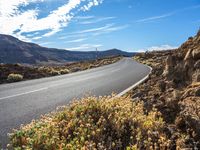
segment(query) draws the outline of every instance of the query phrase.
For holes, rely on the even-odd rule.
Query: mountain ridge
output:
[[[84,52],[80,51],[73,51],[61,49],[44,47],[34,43],[24,42],[10,35],[8,35],[0,34],[0,52],[1,54],[0,59],[0,63],[8,63],[12,64],[16,63],[29,64],[55,64],[81,61],[86,60],[91,60],[99,58],[114,56],[127,56],[129,57],[134,55],[136,53],[131,53],[122,51],[117,49],[112,49],[104,51],[88,51]]]

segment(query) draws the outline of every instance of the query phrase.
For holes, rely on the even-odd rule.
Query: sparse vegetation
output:
[[[23,80],[23,75],[19,74],[16,74],[12,73],[10,74],[9,74],[7,78],[8,82],[17,82]]]
[[[171,149],[200,149],[200,94],[200,44],[200,32],[194,37],[190,39],[183,44],[178,49],[174,50],[162,51],[158,51],[142,53],[133,58],[142,63],[149,64],[153,69],[152,73],[149,78],[145,83],[140,85],[129,93],[132,97],[133,101],[138,100],[145,103],[145,110],[151,111],[154,108],[161,112],[162,117],[166,124],[166,128],[165,132],[169,140],[171,141],[170,144]]]
[[[106,58],[90,61],[77,62],[68,64],[65,64],[57,66],[31,66],[26,66],[19,64],[0,64],[0,84],[8,82],[14,82],[14,80],[6,80],[8,79],[8,75],[13,73],[14,72],[16,74],[22,74],[23,76],[24,77],[20,80],[18,81],[25,80],[36,79],[38,78],[54,76],[62,74],[68,74],[68,73],[80,71],[97,67],[104,65],[110,64],[115,62],[121,59],[121,57],[109,57],[111,58]]]
[[[62,74],[60,72],[60,71],[52,69],[50,72],[51,75],[54,76]]]
[[[60,74],[67,74],[71,72],[67,69],[61,69],[60,72]]]
[[[164,149],[168,148],[169,141],[164,133],[165,124],[159,112],[154,109],[147,113],[144,109],[144,104],[141,102],[133,102],[130,97],[115,98],[110,96],[111,97],[87,97],[79,101],[75,101],[68,106],[60,108],[58,112],[47,115],[42,117],[41,120],[34,121],[28,125],[24,126],[19,130],[15,130],[10,136],[11,141],[9,147],[19,149],[49,150],[64,149],[98,149],[102,150],[107,149],[150,149],[157,148]]]

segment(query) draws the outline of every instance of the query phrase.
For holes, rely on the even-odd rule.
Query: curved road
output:
[[[22,124],[29,123],[33,119],[37,119],[41,115],[55,110],[57,106],[63,105],[68,103],[71,99],[75,98],[79,98],[85,95],[85,94],[89,94],[98,96],[103,95],[108,95],[113,92],[117,93],[121,92],[137,82],[149,74],[150,70],[147,66],[138,63],[134,61],[130,58],[123,58],[123,59],[113,64],[80,72],[59,76],[39,79],[15,83],[10,84],[6,84],[0,85],[0,143],[4,145],[8,142],[7,135],[13,128],[18,128]]]

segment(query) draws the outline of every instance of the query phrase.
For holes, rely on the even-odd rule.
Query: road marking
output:
[[[43,88],[35,90],[22,93],[13,95],[0,98],[0,100],[11,98],[23,95],[27,95],[28,94],[37,92],[49,89],[47,88]]]
[[[100,73],[102,74],[99,74],[95,76],[86,77],[84,78],[73,81],[66,83],[60,83],[51,85],[48,87],[43,88],[31,91],[26,92],[13,95],[0,98],[0,100],[11,98],[23,95],[27,95],[28,94],[37,92],[49,89],[50,88],[51,88],[67,84],[71,83],[84,81],[90,79],[99,77],[104,75],[104,73]],[[120,70],[121,69],[115,69],[110,72],[112,72]]]
[[[149,74],[139,81],[131,86],[120,93],[115,96],[117,97],[121,97],[122,96],[131,90],[136,87],[140,84],[143,83],[147,78],[148,80],[150,73],[151,75],[152,69],[151,67],[146,65],[150,70]]]

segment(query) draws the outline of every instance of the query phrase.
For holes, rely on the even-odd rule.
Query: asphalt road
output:
[[[146,66],[138,63],[134,61],[130,58],[124,58],[116,63],[97,68],[61,76],[52,77],[33,80],[9,84],[4,84],[0,85],[0,143],[4,146],[8,141],[7,134],[14,128],[19,128],[19,125],[29,123],[33,119],[37,119],[41,115],[55,110],[57,106],[60,106],[66,104],[74,98],[79,98],[87,94],[95,95],[97,96],[104,95],[108,95],[112,93],[112,92],[119,93],[126,89],[140,80],[150,73],[150,69]]]

